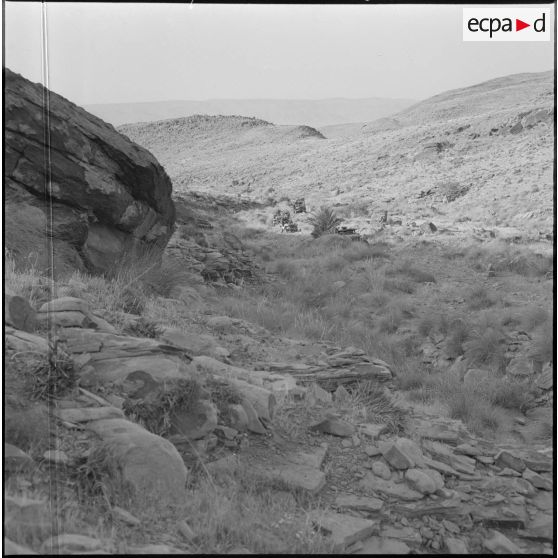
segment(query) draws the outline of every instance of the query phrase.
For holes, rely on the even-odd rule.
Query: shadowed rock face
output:
[[[5,185],[6,245],[18,260],[30,257],[42,268],[54,267],[56,273],[77,267],[91,271],[105,271],[128,250],[153,246],[162,250],[174,230],[175,210],[171,197],[172,184],[165,171],[152,154],[120,134],[111,126],[60,96],[7,69],[5,73]],[[51,190],[47,187],[50,168]],[[48,152],[44,144],[50,145]],[[51,245],[53,254],[49,255]]]

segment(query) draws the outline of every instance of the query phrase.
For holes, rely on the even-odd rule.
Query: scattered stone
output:
[[[439,472],[447,476],[460,477],[460,474],[454,469],[450,466],[444,463],[425,457],[424,460],[427,467],[434,470]]]
[[[141,525],[141,521],[129,512],[121,507],[114,506],[111,510],[113,517],[118,520],[132,526],[137,526]]]
[[[343,439],[341,443],[342,447],[347,448],[353,447],[353,443],[352,440],[347,439]]]
[[[424,474],[428,475],[433,481],[435,484],[436,489],[436,493],[440,490],[444,488],[444,479],[441,474],[437,471],[433,469],[430,469],[426,468],[421,470]]]
[[[353,554],[376,555],[386,555],[397,554],[401,555],[410,554],[411,550],[408,545],[401,541],[394,539],[376,536],[372,536],[365,541],[360,549]]]
[[[334,544],[333,552],[341,552],[350,545],[356,542],[367,538],[374,533],[377,528],[377,522],[370,520],[332,512],[315,511],[310,513],[310,518],[315,525],[322,531],[331,536]]]
[[[487,478],[479,484],[479,490],[490,490],[504,494],[515,493],[527,496],[533,496],[536,492],[536,490],[531,483],[522,478],[494,476]]]
[[[237,437],[238,433],[237,429],[231,428],[223,425],[219,425],[215,427],[214,431],[219,437],[224,438],[228,440],[233,440]]]
[[[388,463],[394,467],[402,470],[418,466],[424,466],[424,458],[420,449],[413,441],[406,438],[398,438],[393,442],[386,442],[379,445],[382,454]]]
[[[380,493],[393,498],[406,501],[412,501],[419,500],[423,498],[422,494],[410,488],[404,484],[391,481],[387,481],[376,476],[371,473],[367,473],[365,477],[359,482],[360,486],[365,490]]]
[[[381,450],[380,450],[377,446],[368,445],[364,447],[364,451],[368,457],[374,457],[382,454]]]
[[[495,456],[495,464],[502,468],[507,467],[521,473],[525,470],[526,466],[524,461],[520,458],[514,455],[508,450],[502,450]]]
[[[449,554],[469,554],[468,549],[466,544],[463,540],[451,537],[444,537],[444,543],[446,548]]]
[[[33,459],[25,452],[11,444],[4,442],[4,451],[3,455],[4,461],[4,470],[7,472],[15,472],[33,469],[36,465]]]
[[[547,458],[546,456],[541,453],[537,452],[532,452],[524,457],[524,462],[526,466],[533,471],[538,473],[545,472],[552,472],[552,460]]]
[[[372,465],[371,469],[374,474],[381,478],[385,480],[391,480],[391,471],[387,465],[382,461],[375,461]]]
[[[535,487],[542,490],[551,491],[553,490],[553,484],[551,480],[547,479],[540,475],[529,469],[525,469],[523,473],[523,478],[530,482]]]
[[[365,497],[350,495],[340,495],[336,497],[335,504],[338,509],[347,509],[361,511],[369,513],[377,513],[383,508],[383,501],[376,498]]]
[[[507,507],[483,507],[473,508],[469,511],[474,522],[479,522],[488,527],[495,527],[505,529],[523,529],[527,522],[527,515],[524,507],[520,506]]]
[[[124,414],[122,410],[112,406],[110,407],[90,407],[80,408],[58,409],[53,410],[53,414],[61,420],[68,422],[74,423],[89,422],[97,420],[116,418],[124,418]]]
[[[530,499],[530,502],[538,509],[542,511],[548,511],[553,509],[553,494],[550,492],[542,492],[538,491],[534,497]]]
[[[340,437],[351,437],[355,432],[355,427],[351,424],[341,419],[333,417],[325,419],[318,423],[310,426],[310,430],[334,435]]]
[[[493,530],[489,532],[489,538],[483,540],[483,546],[495,554],[518,554],[522,553],[520,548],[498,531]]]
[[[520,473],[514,470],[507,467],[505,467],[505,468],[498,472],[497,474],[500,476],[505,476],[520,477],[521,475]]]
[[[387,425],[383,424],[364,423],[358,425],[358,430],[360,434],[370,438],[373,440],[377,440],[381,434],[387,431]]]
[[[419,469],[408,469],[405,474],[405,477],[410,486],[414,489],[423,494],[431,494],[435,492],[437,488],[435,481],[428,475],[424,472]]]
[[[460,454],[475,457],[481,455],[482,455],[482,451],[478,448],[476,448],[468,444],[460,444],[454,450],[456,454]]]
[[[479,455],[480,456],[476,456],[476,460],[486,465],[490,465],[494,463],[494,458],[489,456],[485,456]]]
[[[381,530],[382,537],[390,538],[402,541],[409,544],[422,544],[422,538],[417,530],[409,527],[398,527],[388,526]]]
[[[443,519],[441,522],[442,525],[448,532],[456,534],[460,532],[460,530],[459,526],[454,523],[453,522],[446,519]]]

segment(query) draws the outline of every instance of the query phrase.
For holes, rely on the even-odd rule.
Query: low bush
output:
[[[311,234],[315,239],[325,234],[330,234],[335,232],[336,227],[342,223],[342,219],[338,217],[332,209],[327,207],[323,207],[312,215],[309,220],[310,225],[313,227]]]
[[[490,307],[496,304],[496,299],[486,288],[482,286],[478,286],[469,290],[467,294],[467,299],[466,300],[469,307],[473,310],[478,310]]]

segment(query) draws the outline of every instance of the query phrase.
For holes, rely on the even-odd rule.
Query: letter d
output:
[[[537,32],[545,32],[545,13],[543,13],[541,18],[535,20],[533,26],[534,30]],[[540,22],[542,25],[541,29],[538,26]]]

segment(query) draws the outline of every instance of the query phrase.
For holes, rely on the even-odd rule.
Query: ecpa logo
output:
[[[551,10],[547,8],[516,8],[512,6],[508,8],[463,8],[463,41],[550,41],[550,30],[553,24],[551,17]]]

